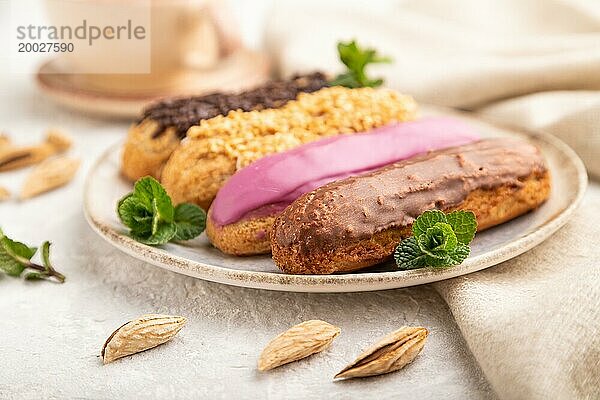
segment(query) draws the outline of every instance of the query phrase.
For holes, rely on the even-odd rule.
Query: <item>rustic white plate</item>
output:
[[[539,244],[565,223],[581,201],[587,184],[587,176],[581,160],[567,145],[552,136],[499,126],[462,113],[432,108],[425,108],[423,115],[448,114],[465,120],[476,127],[483,136],[514,136],[528,138],[541,149],[548,163],[552,177],[552,190],[549,200],[537,210],[506,223],[478,234],[472,244],[471,256],[461,265],[445,269],[420,269],[408,271],[395,271],[392,263],[384,264],[368,270],[353,273],[330,275],[289,275],[279,272],[269,256],[241,257],[227,256],[211,246],[204,234],[198,239],[182,244],[169,244],[159,247],[152,247],[141,244],[128,237],[115,212],[116,202],[125,194],[131,191],[132,185],[119,176],[120,144],[112,147],[99,159],[88,175],[84,195],[85,215],[92,228],[111,244],[134,257],[163,268],[194,277],[211,281],[245,287],[289,291],[316,292],[345,292],[382,290],[422,284],[448,279],[480,270],[497,264],[517,256]]]

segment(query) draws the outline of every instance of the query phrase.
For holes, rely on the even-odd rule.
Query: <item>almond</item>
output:
[[[64,185],[71,181],[78,169],[80,163],[78,159],[63,156],[54,158],[44,161],[34,168],[27,177],[21,191],[20,198],[27,199]]]
[[[261,371],[269,370],[290,362],[296,361],[321,351],[328,347],[336,336],[341,332],[340,328],[320,320],[309,320],[294,326],[273,339],[264,349],[258,361],[258,369]]]
[[[120,358],[153,348],[170,340],[181,330],[187,321],[185,317],[154,314],[144,315],[121,326],[109,336],[102,349],[101,354],[104,365]]]
[[[7,136],[0,136],[0,171],[7,171],[29,166],[39,163],[54,155],[62,153],[69,149],[72,143],[71,138],[62,132],[57,130],[51,130],[47,132],[45,141],[39,145],[31,146],[15,146]]]
[[[372,376],[384,374],[398,370],[402,368],[413,361],[422,349],[426,341],[428,334],[428,329],[421,327],[403,327],[387,335],[366,350],[352,363],[339,372],[334,378],[351,378]]]

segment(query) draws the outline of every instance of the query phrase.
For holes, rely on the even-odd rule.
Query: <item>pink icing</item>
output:
[[[254,216],[282,209],[303,194],[313,190],[327,183],[364,172],[429,151],[467,144],[480,139],[471,127],[458,120],[445,117],[432,117],[409,122],[391,124],[365,133],[349,135],[339,135],[303,145],[288,151],[271,155],[260,159],[235,173],[219,191],[211,207],[211,217],[216,224],[220,226],[233,223],[248,215]]]

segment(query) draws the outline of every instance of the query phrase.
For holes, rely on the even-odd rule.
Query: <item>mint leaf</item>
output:
[[[41,247],[41,254],[43,265],[47,267],[51,267],[50,258],[49,260],[50,247],[51,243],[47,241],[44,241]]]
[[[383,79],[379,78],[375,79],[368,78],[366,74],[366,69],[367,65],[377,63],[389,63],[393,60],[387,57],[380,57],[375,49],[367,48],[360,48],[358,44],[354,40],[346,43],[342,42],[338,42],[337,48],[340,60],[347,68],[347,71],[337,76],[334,80],[330,82],[330,86],[343,86],[351,88],[368,87],[377,87],[383,84]]]
[[[159,218],[160,220],[168,222],[173,222],[174,209],[170,198],[160,183],[155,179],[151,177],[144,177],[137,181],[134,187],[133,196],[143,205],[146,210],[151,210],[155,213],[154,216]]]
[[[170,198],[165,190],[157,180],[151,177],[143,177],[135,183],[133,192],[123,197],[117,204],[117,213],[122,223],[130,229],[130,236],[139,242],[150,245],[161,245],[173,240],[189,240],[201,234],[205,230],[206,212],[194,204],[184,203],[174,207]]]
[[[49,276],[44,272],[29,272],[23,277],[27,280],[42,280],[47,278]]]
[[[6,251],[3,246],[0,246],[0,270],[7,274],[11,276],[20,276],[23,271],[25,270],[25,266],[10,255]]]
[[[476,222],[475,215],[469,211],[457,211],[447,215],[437,210],[423,212],[414,222],[412,229],[413,235],[400,243],[395,249],[394,256],[398,268],[404,270],[429,266],[438,268],[461,264],[470,255],[470,249],[468,245],[474,237],[476,229]]]
[[[203,209],[193,204],[187,203],[183,203],[175,207],[174,216],[174,220],[177,228],[174,240],[190,240],[200,235],[204,231],[206,222],[206,214]]]
[[[426,233],[428,229],[432,227],[437,223],[447,223],[446,215],[442,211],[436,210],[429,210],[422,213],[413,223],[412,227],[412,231],[414,236],[418,237]]]
[[[64,283],[66,278],[65,276],[54,269],[51,263],[50,258],[50,249],[51,243],[48,241],[44,241],[41,247],[41,254],[42,262],[44,267],[44,271],[38,274],[33,276],[25,277],[27,279],[44,279],[49,277],[53,277],[61,283]],[[35,273],[31,273],[27,275],[31,275]],[[29,266],[31,268],[33,267]]]
[[[143,177],[135,183],[133,192],[123,197],[117,204],[117,213],[122,223],[130,229],[130,236],[139,242],[150,245],[160,245],[166,243],[175,237],[177,228],[174,222],[174,217],[175,211],[170,198],[165,190],[157,180],[151,177]]]
[[[13,256],[26,260],[30,260],[37,251],[37,247],[30,247],[20,242],[14,241],[9,238],[5,236],[2,238],[3,246],[7,252],[12,253]]]
[[[140,231],[151,232],[153,215],[152,214],[152,209],[146,208],[145,204],[131,193],[121,199],[118,204],[117,209],[118,214],[123,224],[133,229],[134,227]]]
[[[120,200],[117,208],[118,214],[122,222],[133,231],[135,231],[137,236],[143,237],[152,235],[153,222],[154,218],[152,209],[148,210],[142,202],[131,193]]]
[[[414,237],[409,237],[401,242],[396,248],[394,254],[394,258],[399,269],[404,270],[419,268],[425,266],[426,256],[420,249]]]
[[[359,82],[356,79],[353,74],[349,73],[342,73],[344,74],[339,74],[336,78],[328,83],[332,86],[341,86],[349,88],[359,88],[360,86]]]
[[[428,256],[426,256],[425,262],[424,260],[425,265],[436,268],[440,268],[447,267],[451,265],[452,261],[447,255],[443,255],[445,256],[441,258],[437,258]]]
[[[164,244],[168,242],[175,237],[176,232],[177,228],[175,223],[161,222],[156,225],[155,229],[149,237],[147,234],[141,234],[135,231],[131,230],[131,237],[140,242],[144,244],[155,246]]]
[[[432,257],[441,259],[445,258],[448,253],[454,251],[458,242],[452,228],[449,224],[439,222],[427,229],[426,233],[420,235],[417,239],[417,244],[422,252]]]
[[[65,281],[65,276],[55,270],[50,263],[49,254],[50,243],[46,241],[42,245],[41,255],[43,266],[31,262],[31,258],[36,254],[37,248],[28,246],[22,243],[13,240],[4,235],[3,231],[0,228],[0,270],[11,276],[19,276],[27,269],[32,269],[36,272],[29,272],[25,275],[25,279],[44,279],[52,277],[62,283]]]
[[[456,249],[448,255],[448,257],[451,263],[448,265],[457,265],[462,263],[470,254],[470,248],[467,244],[459,243]]]
[[[29,261],[38,250],[35,248],[29,247],[22,243],[12,240],[4,235],[0,229],[0,270],[11,276],[20,276]]]
[[[474,213],[470,211],[455,211],[446,215],[448,223],[450,224],[459,242],[468,245],[474,238],[477,228],[477,221]]]

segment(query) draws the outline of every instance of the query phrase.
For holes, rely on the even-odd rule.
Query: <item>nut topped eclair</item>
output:
[[[186,138],[170,157],[161,174],[161,182],[175,203],[190,202],[207,209],[226,180],[238,170],[267,155],[287,150],[324,137],[365,131],[395,122],[415,119],[417,106],[412,98],[388,89],[329,87],[310,93],[300,93],[296,100],[290,101],[280,108],[246,112],[240,110],[231,112],[227,115],[201,121],[200,125],[190,128]]]
[[[247,111],[281,107],[287,102],[296,98],[300,92],[313,92],[327,86],[327,80],[324,74],[316,72],[305,75],[298,75],[286,80],[274,80],[254,89],[238,93],[214,93],[206,95],[163,100],[153,104],[146,108],[140,118],[129,130],[123,153],[121,170],[123,175],[132,181],[148,175],[159,178],[161,169],[171,154],[185,136],[188,129],[204,120],[220,115],[227,115],[230,111],[237,110]]]
[[[273,260],[283,272],[298,274],[327,274],[354,270],[374,265],[389,258],[400,241],[411,234],[411,225],[417,216],[427,210],[438,209],[446,212],[461,209],[473,211],[477,219],[479,231],[507,221],[539,206],[548,198],[550,190],[550,177],[543,156],[535,146],[523,140],[502,138],[484,140],[470,144],[436,151],[390,165],[366,174],[330,183],[302,196],[283,211],[274,222],[271,237]]]

